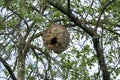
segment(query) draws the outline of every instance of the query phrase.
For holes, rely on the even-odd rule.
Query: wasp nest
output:
[[[68,45],[69,45],[70,37],[70,36],[66,28],[63,26],[56,24],[52,24],[50,29],[49,29],[45,31],[44,32],[42,37],[44,45],[47,49],[52,50],[56,53],[58,53],[58,54],[62,52],[67,49]]]

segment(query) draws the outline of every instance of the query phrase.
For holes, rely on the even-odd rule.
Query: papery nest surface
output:
[[[51,50],[55,51],[54,52],[59,54],[60,53],[61,53],[66,50],[69,44],[70,38],[70,36],[68,30],[66,29],[67,28],[61,25],[56,24],[52,24],[51,27],[52,28],[50,28],[45,31],[44,32],[42,37],[44,46],[48,49]]]

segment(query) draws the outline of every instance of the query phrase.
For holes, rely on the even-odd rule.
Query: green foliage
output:
[[[35,80],[35,77],[31,76],[33,77],[29,77],[28,80]]]
[[[64,14],[43,0],[28,0],[30,1],[24,0],[0,0],[0,54],[1,54],[3,58],[5,58],[7,62],[10,62],[10,68],[11,66],[16,76],[17,74],[17,66],[18,53],[21,46],[22,46],[22,50],[26,47],[25,43],[31,39],[32,40],[29,46],[29,47],[28,51],[26,55],[25,74],[25,78],[29,80],[44,79],[47,77],[51,79],[49,80],[54,80],[55,78],[59,78],[63,80],[94,80],[92,79],[100,80],[102,79],[101,72],[99,72],[99,67],[95,68],[98,63],[98,59],[97,59],[95,50],[93,46],[92,38],[83,30],[75,24]],[[97,26],[97,28],[98,28],[96,32],[100,35],[100,45],[103,49],[104,54],[106,63],[107,63],[108,69],[110,71],[111,79],[119,79],[116,77],[120,75],[120,69],[119,64],[116,66],[120,59],[120,50],[120,46],[119,42],[120,38],[119,33],[120,29],[119,25],[120,19],[120,9],[119,11],[120,1],[118,0],[117,0],[106,8],[102,15],[101,15],[101,10],[102,12],[104,6],[108,3],[108,0],[94,0],[93,4],[91,7],[91,2],[87,3],[88,0],[82,1],[84,0],[72,0],[71,3],[71,8],[73,15],[79,19],[84,22],[86,26],[92,29],[93,29]],[[35,37],[35,39],[33,39],[36,34],[45,30],[50,27],[53,22],[63,25],[67,27],[70,34],[71,39],[70,44],[67,50],[61,54],[56,54],[51,51],[46,49],[43,45],[41,38],[42,35],[39,35],[39,37]],[[58,2],[65,8],[67,8],[67,1],[65,0],[55,0]],[[3,72],[5,73],[5,77],[7,78],[10,76],[7,70],[4,68]],[[21,41],[20,36],[22,36],[24,41],[22,42],[24,43],[18,43]],[[100,24],[97,24],[98,20],[100,14],[101,16],[99,23]],[[31,48],[31,45],[35,45],[33,46]],[[36,22],[33,24],[31,23]],[[82,26],[82,22],[81,23]]]

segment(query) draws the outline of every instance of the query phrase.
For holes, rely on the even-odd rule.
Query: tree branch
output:
[[[37,38],[38,37],[43,35],[43,32],[39,32],[35,34],[34,33],[33,39]]]
[[[93,29],[88,27],[84,25],[84,22],[81,22],[74,14],[67,12],[69,11],[62,6],[61,5],[61,4],[51,0],[46,0],[49,4],[56,8],[66,15],[69,16],[67,17],[71,19],[70,20],[74,22],[76,25],[77,26],[81,28],[87,33],[91,36],[93,36],[97,34],[95,33],[94,33]]]
[[[68,12],[71,13],[70,6],[70,0],[67,0]]]
[[[17,80],[12,70],[9,65],[5,60],[5,58],[4,60],[0,54],[0,60],[5,67],[9,73],[10,75],[13,80]]]
[[[27,21],[18,13],[9,7],[7,7],[9,10],[15,14],[24,21],[27,27],[29,27]],[[12,7],[12,6],[11,5],[11,7]]]
[[[93,41],[94,47],[96,51],[99,65],[100,65],[100,69],[102,70],[103,80],[110,80],[110,75],[107,68],[105,61],[105,59],[103,53],[104,53],[102,47],[101,49],[99,38],[100,38],[99,35],[95,35],[97,36],[93,37]]]
[[[98,18],[98,20],[96,24],[96,30],[99,24],[100,20],[100,19],[107,7],[115,1],[116,0],[112,0],[107,3],[106,4],[103,8]]]

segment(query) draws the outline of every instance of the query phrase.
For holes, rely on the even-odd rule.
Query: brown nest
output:
[[[48,29],[45,31],[44,32],[42,37],[44,45],[47,49],[52,50],[56,53],[59,53],[57,54],[64,52],[62,51],[66,50],[69,44],[70,38],[70,36],[67,30],[64,26],[56,24],[52,24],[50,29]]]

